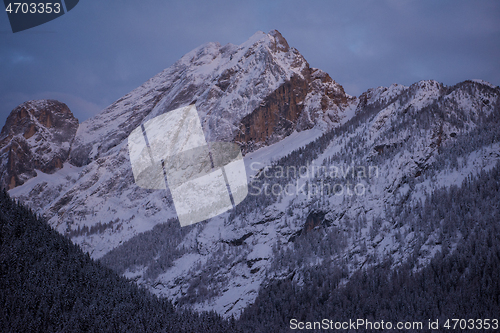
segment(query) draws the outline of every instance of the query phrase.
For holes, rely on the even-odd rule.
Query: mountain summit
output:
[[[31,131],[26,116],[11,115],[0,149],[5,154],[15,150],[12,140],[35,140],[25,148],[35,157],[39,146],[50,147],[50,152],[62,151],[60,162],[32,164],[30,159],[19,159],[16,169],[22,180],[13,182],[7,158],[2,158],[2,176],[6,184],[13,184],[9,193],[46,217],[50,224],[103,263],[159,295],[173,299],[176,304],[197,309],[214,310],[226,316],[237,315],[254,301],[261,287],[273,280],[286,279],[299,286],[312,282],[316,271],[338,278],[337,285],[350,278],[355,272],[384,263],[393,266],[408,264],[416,271],[424,267],[439,253],[446,255],[462,244],[475,219],[443,214],[455,203],[447,201],[436,214],[425,210],[439,198],[452,198],[462,195],[471,179],[495,167],[500,159],[500,88],[479,80],[465,81],[449,87],[430,79],[407,86],[397,84],[370,89],[358,97],[351,97],[327,74],[310,66],[297,50],[289,46],[278,31],[258,32],[242,45],[207,43],[188,53],[177,62],[78,127],[76,134],[70,129],[62,142],[58,135],[25,138]],[[196,105],[206,141],[228,141],[238,143],[243,149],[249,193],[234,209],[203,222],[181,228],[168,190],[145,190],[135,185],[128,151],[127,138],[133,130],[157,116],[192,103]],[[43,130],[53,129],[45,122],[37,120]]]
[[[39,136],[34,146],[25,146],[23,157],[15,168],[21,180],[13,180],[13,156],[4,164],[3,181],[11,189],[35,177],[29,184],[30,195],[26,196],[33,208],[43,206],[45,214],[61,232],[78,233],[78,228],[91,228],[96,222],[108,229],[118,228],[121,235],[112,241],[97,235],[83,241],[90,246],[83,246],[98,257],[139,232],[151,229],[155,225],[175,215],[170,198],[134,186],[127,149],[127,138],[133,130],[148,120],[184,105],[195,103],[207,141],[231,141],[239,144],[244,154],[280,141],[292,134],[314,129],[316,134],[337,127],[351,116],[358,99],[347,95],[342,87],[321,70],[312,68],[298,51],[290,46],[277,30],[268,33],[258,32],[241,45],[208,43],[189,52],[174,64],[115,102],[100,113],[77,126],[76,119],[67,125],[55,124],[66,128],[64,134]],[[31,105],[41,108],[52,118],[59,119],[61,103],[53,101],[33,101],[14,109],[7,122],[5,132],[16,123],[22,124],[17,115]],[[137,212],[137,200],[139,196],[152,206],[142,212]],[[5,154],[16,150],[6,143],[13,137],[5,134],[2,148]],[[39,153],[49,160],[44,165],[28,157]],[[124,219],[131,223],[132,228],[117,227]],[[110,196],[115,197],[120,208],[108,204]],[[63,177],[50,174],[62,168]],[[51,148],[50,152],[39,149],[40,144]],[[56,149],[60,143],[64,145],[64,152]],[[122,211],[124,215],[117,218],[116,211]],[[89,217],[99,215],[99,222]],[[36,169],[45,173],[37,177]],[[71,112],[64,106],[65,112],[72,117]],[[140,223],[132,222],[140,215]],[[54,183],[61,191],[54,191]],[[97,241],[101,246],[89,245]],[[102,210],[106,211],[105,215],[97,214]]]
[[[82,123],[79,129],[71,152],[70,161],[80,167],[102,156],[119,143],[142,122],[169,111],[196,101],[196,105],[208,141],[235,141],[242,145],[245,153],[275,142],[292,133],[317,126],[329,127],[336,126],[344,116],[343,112],[355,99],[345,94],[344,89],[321,70],[313,69],[296,49],[291,47],[278,31],[274,30],[267,34],[259,31],[241,45],[210,43],[205,44],[184,55],[180,60],[139,87],[114,103],[98,115]]]

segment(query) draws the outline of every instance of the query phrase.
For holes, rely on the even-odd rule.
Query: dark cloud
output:
[[[500,85],[500,3],[496,1],[355,1],[248,1],[244,2],[224,1],[174,1],[146,0],[142,1],[120,0],[94,1],[82,0],[71,12],[51,22],[23,32],[11,34],[6,15],[0,15],[0,123],[4,122],[7,115],[14,107],[28,99],[41,98],[56,98],[68,104],[81,121],[86,119],[173,63],[183,55],[199,45],[209,41],[240,44],[259,30],[266,31],[277,29],[302,53],[312,66],[325,70],[351,94],[358,95],[369,88],[394,83],[409,84],[422,79],[435,79],[446,84],[453,84],[466,79],[480,78]]]

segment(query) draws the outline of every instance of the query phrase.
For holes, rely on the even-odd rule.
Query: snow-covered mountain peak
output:
[[[307,271],[320,264],[342,267],[344,281],[357,270],[390,258],[395,266],[411,257],[425,263],[443,247],[441,224],[431,226],[407,223],[406,216],[439,186],[459,185],[463,179],[493,165],[499,160],[500,88],[476,81],[465,81],[449,87],[432,80],[423,81],[407,86],[397,84],[370,89],[357,98],[350,97],[326,72],[313,68],[276,30],[269,33],[259,32],[240,45],[207,43],[188,53],[177,62],[81,125],[71,146],[71,155],[61,169],[51,174],[35,171],[22,185],[10,190],[10,194],[45,215],[51,225],[104,263],[160,295],[192,308],[214,310],[227,316],[236,315],[255,299],[260,287],[271,278],[288,278],[300,284],[307,279]],[[135,185],[127,147],[128,134],[146,121],[193,102],[207,141],[232,141],[241,145],[249,183],[249,196],[232,210],[206,221],[184,228],[180,227],[171,195],[165,190],[147,190]]]
[[[366,105],[371,105],[375,103],[388,102],[392,100],[399,95],[405,90],[409,88],[405,86],[398,84],[393,84],[388,87],[383,87],[373,88],[362,94],[362,98],[366,100]]]
[[[282,36],[280,32],[276,30],[272,30],[267,34],[273,39],[274,45],[273,43],[274,49],[275,51],[288,52],[290,48],[288,43],[284,37]]]
[[[308,63],[296,49],[292,48],[278,31],[272,31],[268,34],[258,32],[245,42],[238,46],[230,44],[223,46],[215,42],[205,44],[189,52],[174,64],[81,125],[76,137],[70,160],[76,166],[84,165],[102,156],[125,139],[131,131],[145,121],[164,113],[195,101],[207,140],[212,141],[237,141],[244,145],[247,152],[276,141],[296,130],[303,130],[319,125],[328,127],[337,126],[343,112],[355,100],[346,95],[342,87],[327,76],[312,85],[312,81],[316,80],[319,72],[310,68]],[[280,111],[278,116],[254,128],[266,133],[267,141],[262,137],[246,133],[247,118],[262,118],[263,113],[276,114],[277,110],[270,110],[277,104],[291,103],[290,112]]]

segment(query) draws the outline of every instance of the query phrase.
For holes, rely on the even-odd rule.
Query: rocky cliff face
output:
[[[62,167],[69,155],[71,143],[76,133],[78,126],[78,121],[65,104],[54,100],[38,100],[23,103],[11,112],[0,134],[0,154],[2,162],[0,165],[1,185],[10,189],[22,184],[28,179],[37,175],[36,170],[51,174]]]
[[[259,106],[251,113],[243,118],[239,130],[233,140],[242,147],[243,152],[251,152],[261,147],[275,143],[288,136],[294,131],[300,131],[323,125],[324,129],[338,126],[343,116],[343,111],[357,100],[345,94],[343,87],[332,80],[328,74],[318,69],[312,69],[307,66],[303,72],[303,76],[294,75],[277,89],[263,100]]]

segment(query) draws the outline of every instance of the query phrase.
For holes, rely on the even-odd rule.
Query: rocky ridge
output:
[[[78,127],[78,121],[65,104],[54,100],[28,101],[20,105],[12,111],[0,133],[0,154],[1,158],[0,171],[1,176],[0,181],[1,186],[11,189],[22,184],[28,179],[36,176],[38,170],[44,173],[51,174],[62,168],[63,164],[68,158],[71,146]]]

